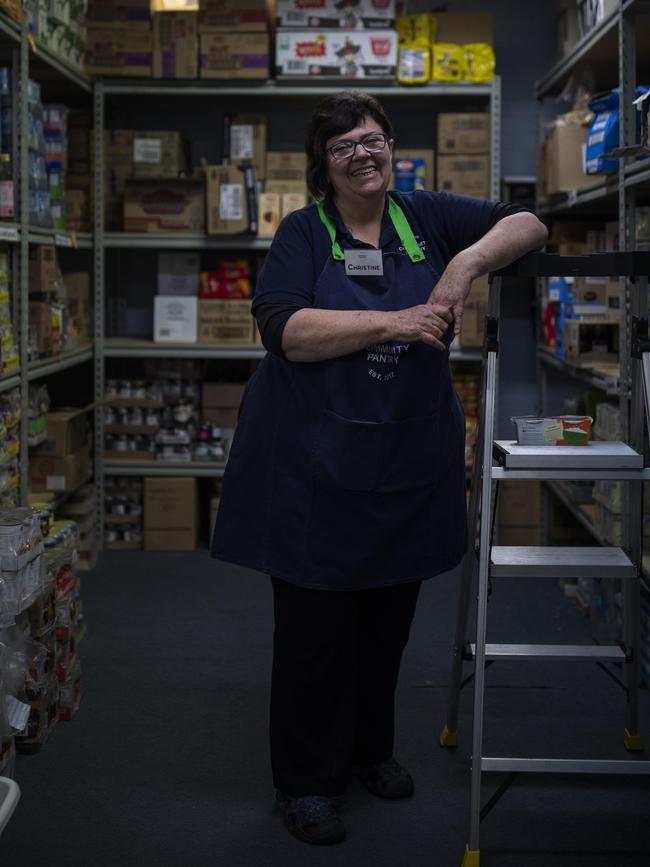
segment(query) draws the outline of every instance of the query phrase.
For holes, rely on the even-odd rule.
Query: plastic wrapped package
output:
[[[466,57],[466,79],[477,83],[491,81],[494,76],[495,70],[495,56],[492,47],[485,43],[470,43],[463,46]]]
[[[466,57],[464,49],[461,45],[449,43],[434,43],[432,50],[432,80],[437,81],[459,81],[464,79],[466,74]]]

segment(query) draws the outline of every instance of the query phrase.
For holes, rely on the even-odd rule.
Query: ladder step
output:
[[[580,645],[517,644],[486,643],[486,660],[513,660],[525,658],[532,658],[550,660],[569,660],[608,661],[624,662],[626,658],[624,650],[618,646]],[[476,649],[476,644],[470,643],[471,658],[475,659]]]
[[[643,469],[643,456],[623,442],[592,441],[586,446],[536,446],[520,445],[515,441],[494,441],[494,457],[507,468],[534,469],[552,469],[565,468],[577,470],[604,470],[608,469],[637,470]]]
[[[639,570],[622,549],[617,547],[539,547],[517,546],[493,546],[491,553],[491,576],[496,577],[527,577],[572,578],[588,577],[595,578],[634,578],[638,576]]]
[[[596,774],[650,774],[650,761],[620,760],[559,759],[535,758],[481,757],[481,771],[488,771],[547,773]]]

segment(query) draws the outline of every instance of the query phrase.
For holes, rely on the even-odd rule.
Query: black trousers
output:
[[[393,755],[394,735],[394,695],[403,651],[407,643],[421,582],[359,591],[329,591],[304,588],[273,578],[275,625],[270,714],[270,736],[273,779],[276,788],[293,797],[312,795],[332,797],[342,793],[350,778],[353,764],[368,764],[383,761]]]

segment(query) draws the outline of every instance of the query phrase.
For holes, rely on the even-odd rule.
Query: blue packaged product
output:
[[[548,301],[553,301],[568,302],[572,300],[571,284],[573,283],[573,278],[557,277],[552,277],[548,279],[547,294]]]
[[[424,159],[411,159],[405,158],[395,161],[395,189],[402,192],[411,192],[425,189],[425,177],[426,171]]]
[[[589,129],[587,140],[585,169],[587,174],[617,171],[619,167],[619,160],[615,158],[603,158],[603,154],[607,154],[619,146],[620,138],[620,117],[619,108],[620,88],[616,88],[610,91],[598,94],[589,101],[589,109],[596,115]],[[636,131],[635,140],[638,140],[640,132],[640,114],[635,111],[635,119]],[[636,88],[635,95],[639,96],[647,92],[650,88],[641,85]]]

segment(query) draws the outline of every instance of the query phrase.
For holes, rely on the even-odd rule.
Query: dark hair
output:
[[[343,91],[324,98],[318,104],[314,110],[307,127],[305,146],[307,157],[307,187],[316,200],[323,199],[330,187],[327,177],[327,157],[324,144],[330,137],[348,132],[369,116],[376,121],[382,129],[390,138],[395,138],[392,125],[379,101],[370,94],[356,91]]]

